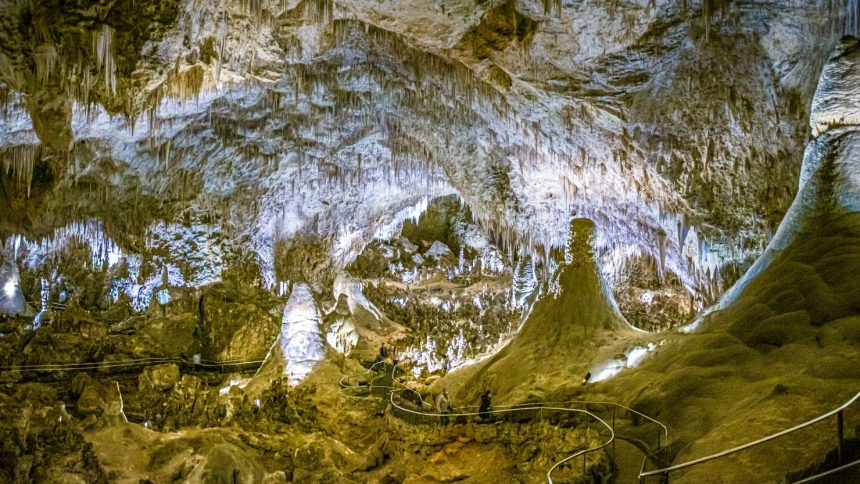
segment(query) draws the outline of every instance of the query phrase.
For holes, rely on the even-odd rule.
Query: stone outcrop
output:
[[[545,480],[546,472],[559,460],[584,448],[599,446],[606,437],[586,426],[584,420],[578,419],[565,425],[554,425],[567,416],[560,414],[554,415],[554,424],[550,423],[547,411],[547,421],[520,422],[516,424],[510,422],[453,424],[449,427],[440,429],[434,419],[428,419],[425,425],[406,424],[392,415],[386,419],[388,453],[400,456],[415,456],[412,460],[405,458],[405,482],[452,482],[471,478],[493,476],[497,479],[509,479],[513,476],[524,481]],[[589,456],[586,473],[593,477],[610,475],[611,465],[607,454],[599,452]],[[561,469],[552,475],[558,482],[581,475],[581,460],[573,470]]]

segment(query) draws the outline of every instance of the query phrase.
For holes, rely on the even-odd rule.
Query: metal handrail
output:
[[[860,465],[860,459],[855,461],[847,464],[821,473],[813,476],[808,477],[798,481],[796,481],[792,484],[801,484],[816,481],[825,477],[837,474],[847,469]]]
[[[860,397],[860,391],[850,399],[840,406],[830,411],[815,418],[798,425],[751,442],[707,456],[683,463],[647,472],[640,472],[639,477],[641,483],[644,478],[651,476],[662,475],[668,477],[669,473],[730,455],[762,444],[805,428],[822,421],[837,414],[839,420],[840,446],[840,454],[842,445],[842,412],[857,401]]]
[[[619,403],[608,401],[569,400],[564,401],[537,402],[542,405],[565,405],[574,404],[597,405],[606,405],[618,407],[646,419],[660,427],[664,433],[666,446],[669,441],[669,434],[668,427],[661,422],[647,415]],[[392,370],[392,380],[406,389],[412,390],[394,377],[397,364]],[[494,408],[510,408],[528,405],[528,403],[523,404],[517,404],[494,406]],[[478,408],[478,405],[471,405],[469,406],[461,406],[458,408]],[[419,393],[418,395],[421,399],[422,403],[427,404]]]
[[[647,415],[617,402],[605,401],[571,400],[566,401],[538,402],[541,405],[568,405],[572,404],[595,405],[602,405],[613,406],[637,415],[657,425],[662,431],[664,435],[662,447],[658,437],[657,452],[647,455],[646,459],[654,455],[661,450],[669,446],[669,431],[667,426],[661,422]],[[397,364],[392,370],[392,381],[406,389],[413,390],[394,378]],[[510,405],[494,406],[494,408],[509,408],[520,407],[527,404],[514,404]],[[420,393],[416,392],[423,405],[429,405],[423,399]],[[469,406],[461,406],[457,408],[479,408],[478,404]]]
[[[592,418],[604,426],[610,432],[610,438],[598,446],[584,449],[564,458],[551,467],[547,473],[547,481],[552,484],[551,473],[564,463],[582,455],[585,460],[585,455],[605,448],[613,443],[615,439],[615,433],[610,425],[601,418],[586,410],[540,405],[516,407],[489,410],[485,413],[496,414],[511,413],[525,411],[543,410],[569,412],[584,414]],[[394,400],[394,395],[398,392],[392,391],[390,397],[391,405],[401,411],[422,416],[438,418],[441,414],[422,412],[406,408],[400,405]],[[472,417],[482,415],[478,412],[464,412],[462,413],[454,413],[444,414],[448,417]],[[585,461],[582,466],[585,467]]]
[[[179,363],[191,365],[198,367],[214,367],[237,366],[262,363],[265,360],[227,360],[223,361],[209,360],[199,360],[199,362],[190,361],[181,357],[152,357],[148,358],[95,362],[73,363],[39,364],[33,365],[6,366],[0,367],[0,371],[32,372],[39,371],[68,371],[94,369],[99,369],[134,366],[146,364]]]
[[[342,388],[351,388],[355,387],[354,385],[350,385],[346,384],[344,380],[348,379],[348,375],[343,375],[339,383]],[[370,374],[373,372],[375,367],[380,364],[385,363],[382,361],[377,361],[369,368],[367,369],[365,373]]]
[[[343,392],[347,390],[352,390],[363,387],[359,385],[350,385],[345,382],[349,375],[345,375],[340,378],[339,384],[341,393],[347,396],[351,397],[355,397],[355,395],[349,395]],[[393,389],[395,387],[391,387],[379,385],[373,385],[373,377],[371,376],[367,388],[372,391],[373,388],[389,388]],[[372,375],[376,366],[382,364],[384,365],[384,361],[376,361],[371,367],[367,369],[365,373],[369,375]]]
[[[583,456],[583,474],[585,471],[587,454],[598,451],[614,443],[615,439],[614,429],[601,418],[586,410],[551,406],[547,406],[542,403],[528,406],[514,406],[498,407],[485,413],[493,414],[510,413],[523,411],[546,410],[579,413],[587,415],[606,427],[610,434],[609,439],[598,446],[581,450],[555,463],[547,472],[547,483],[552,484],[551,474],[561,465],[580,456]],[[396,403],[394,397],[397,391],[391,391],[390,396],[390,402],[393,407],[404,412],[429,417],[438,418],[440,414],[423,412],[406,408]],[[481,416],[480,412],[447,413],[445,417],[460,417]],[[392,369],[392,381],[407,389],[412,390],[395,378],[397,364]],[[427,404],[418,392],[422,405]]]
[[[554,464],[547,472],[546,477],[549,484],[553,483],[551,476],[552,472],[564,463],[574,459],[580,455],[583,455],[583,474],[585,474],[585,469],[586,465],[585,461],[585,457],[588,453],[595,452],[604,448],[611,444],[614,444],[615,438],[615,432],[607,423],[595,415],[585,410],[569,409],[549,407],[539,407],[542,409],[571,411],[584,413],[598,421],[608,428],[611,434],[609,440],[608,440],[599,446],[587,449],[584,449],[561,460]]]
[[[539,402],[543,405],[561,405],[582,404],[586,406],[591,405],[603,405],[610,406],[622,409],[639,416],[658,426],[657,446],[654,452],[643,456],[643,461],[640,467],[640,473],[644,472],[644,469],[648,461],[656,459],[660,453],[667,449],[669,445],[669,434],[668,427],[660,421],[624,405],[614,402],[606,401],[569,400],[568,401],[548,402]],[[524,404],[513,404],[515,405],[497,406],[494,408],[507,408],[520,406]],[[462,408],[477,408],[478,406],[473,406],[459,407]],[[662,440],[660,437],[660,430],[664,436]],[[614,429],[614,415],[613,417],[613,431]]]

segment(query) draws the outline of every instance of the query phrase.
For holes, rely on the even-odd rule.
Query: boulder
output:
[[[98,385],[89,382],[82,391],[77,401],[76,407],[78,412],[83,415],[88,415],[92,414],[99,415],[102,413],[105,406],[105,401],[102,397],[100,389]]]
[[[402,246],[404,250],[407,254],[411,254],[418,250],[418,246],[412,243],[409,239],[405,237],[401,237],[400,240]]]
[[[159,390],[167,390],[173,388],[179,380],[179,367],[175,364],[170,363],[168,364],[157,365],[146,368],[140,378],[140,389],[147,387]]]
[[[430,247],[426,252],[425,255],[429,257],[440,257],[452,254],[450,248],[445,244],[437,240],[432,243]]]
[[[84,416],[93,415],[97,417],[120,417],[124,422],[125,418],[123,411],[123,403],[118,384],[116,381],[111,381],[79,380],[76,377],[78,384],[83,386],[77,401],[76,406],[77,412]]]
[[[222,361],[237,360],[245,361],[252,360],[256,360],[264,358],[267,352],[277,335],[277,326],[271,324],[271,316],[267,315],[263,321],[249,322],[237,329],[230,338],[223,350],[217,355],[217,359]]]

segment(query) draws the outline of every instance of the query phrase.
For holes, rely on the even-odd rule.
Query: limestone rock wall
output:
[[[488,233],[507,247],[522,246],[538,254],[566,244],[567,219],[573,214],[597,220],[601,247],[629,246],[658,257],[695,293],[720,291],[732,281],[728,266],[743,264],[763,247],[794,195],[809,103],[823,54],[844,33],[856,33],[850,2],[727,2],[724,9],[710,10],[711,2],[644,1],[616,3],[562,2],[548,10],[536,0],[422,2],[308,1],[280,2],[164,2],[148,7],[99,3],[91,11],[70,5],[10,3],[2,8],[0,79],[9,113],[0,124],[0,139],[8,175],[1,179],[13,196],[2,200],[4,211],[16,215],[0,222],[0,234],[42,235],[71,219],[96,218],[110,224],[111,235],[129,245],[154,222],[181,222],[184,211],[215,215],[222,230],[258,259],[268,286],[277,283],[277,242],[306,236],[325,247],[335,269],[349,262],[375,233],[423,197],[459,192]]]

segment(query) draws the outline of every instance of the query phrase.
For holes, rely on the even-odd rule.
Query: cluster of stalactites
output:
[[[499,106],[502,99],[492,87],[477,79],[467,67],[407,47],[400,36],[372,27],[363,30],[370,41],[381,44],[378,63],[366,58],[360,65],[318,61],[312,66],[297,64],[288,67],[289,89],[270,87],[254,118],[281,127],[281,139],[289,146],[290,158],[298,161],[300,173],[310,164],[318,164],[331,175],[325,178],[338,184],[361,181],[368,175],[375,176],[363,161],[361,153],[356,153],[353,167],[329,160],[337,155],[332,146],[348,146],[374,131],[384,133],[391,156],[390,170],[384,175],[396,181],[403,178],[416,179],[423,173],[434,171],[433,166],[439,157],[438,147],[426,142],[437,137],[422,136],[408,119],[425,119],[432,116],[434,126],[450,126],[454,128],[482,123],[473,103],[486,99],[488,106]],[[245,158],[260,158],[271,164],[284,155],[260,147],[257,140],[244,134],[249,130],[249,120],[213,112],[210,117],[213,132],[227,144],[240,146],[239,151]],[[357,92],[341,86],[350,82],[354,76],[368,76],[383,89],[396,95],[387,96],[373,111],[366,108],[374,96],[369,92]],[[380,67],[392,51],[403,55],[403,62],[415,64],[415,77],[394,79]],[[337,21],[333,24],[341,35],[358,24],[351,21]],[[282,109],[285,101],[304,106],[309,109]],[[404,111],[414,112],[415,116],[404,115]],[[507,113],[497,112],[500,118]],[[351,129],[353,134],[344,134]]]
[[[31,145],[19,145],[5,148],[0,151],[0,157],[3,161],[3,169],[9,176],[14,178],[16,186],[19,188],[26,187],[28,198],[30,194],[34,168],[36,162],[40,159],[42,150],[40,144],[33,144]]]
[[[330,22],[335,14],[335,4],[334,0],[304,0],[305,9],[305,13],[318,22],[324,24]]]
[[[815,0],[815,4],[809,0],[781,0],[791,7],[810,7],[814,8],[831,19],[832,37],[837,39],[842,36],[847,35],[857,36],[860,31],[860,0]],[[713,19],[732,20],[737,23],[739,8],[733,8],[736,0],[700,0],[700,6],[707,39],[711,36]],[[684,11],[693,6],[694,0],[682,0],[681,5]]]
[[[552,14],[559,15],[561,14],[562,8],[563,0],[542,0],[543,8],[545,14],[548,15]]]
[[[98,270],[102,269],[105,263],[118,260],[122,256],[122,251],[114,241],[106,235],[102,223],[97,220],[73,222],[65,226],[55,229],[51,235],[36,241],[29,241],[19,236],[22,246],[26,248],[24,255],[27,266],[32,270],[38,269],[50,263],[55,263],[72,249],[82,245],[88,247],[91,257],[90,262],[93,269]]]
[[[65,96],[91,109],[95,99],[92,95],[99,77],[103,80],[103,96],[110,97],[117,95],[117,68],[114,49],[114,29],[105,23],[91,30],[92,44],[89,52],[79,50],[66,46],[61,51],[55,40],[47,32],[39,45],[33,49],[33,74],[38,86],[49,84],[54,78],[58,80]],[[96,75],[93,76],[89,59],[95,60]],[[22,89],[26,81],[20,79],[15,88]]]
[[[839,16],[842,18],[842,35],[850,35],[856,37],[860,36],[860,0],[843,0],[843,6]]]
[[[644,167],[639,171],[630,155],[640,156],[637,139],[642,134],[618,134],[622,148],[611,152],[611,163],[599,153],[590,154],[584,145],[577,145],[573,139],[559,139],[552,133],[545,132],[537,121],[521,121],[511,114],[503,96],[490,84],[481,80],[466,66],[439,57],[416,52],[398,35],[371,27],[363,27],[367,40],[376,44],[370,59],[362,58],[363,65],[342,65],[317,62],[314,66],[294,65],[289,70],[294,82],[294,102],[307,102],[314,119],[327,121],[303,133],[295,127],[308,124],[294,119],[283,123],[286,138],[295,141],[300,166],[319,165],[322,178],[342,186],[360,182],[367,171],[359,153],[355,168],[327,161],[334,154],[326,146],[347,144],[355,139],[341,137],[345,118],[365,127],[354,132],[364,133],[374,129],[382,129],[391,150],[393,174],[425,171],[440,158],[438,147],[426,143],[433,137],[421,137],[420,127],[409,121],[408,111],[417,114],[412,118],[431,119],[436,126],[462,127],[488,123],[477,112],[492,113],[511,124],[523,142],[514,142],[509,155],[522,171],[550,160],[555,164],[568,167],[562,186],[570,206],[589,187],[576,184],[587,173],[600,173],[604,176],[617,168],[623,175],[632,172],[637,194],[642,198],[656,199],[655,193],[671,192],[667,186],[678,181],[662,177],[661,158],[657,160],[657,169]],[[505,218],[502,213],[484,216],[484,228],[490,231],[508,254],[543,246],[544,257],[548,257],[550,247],[564,246],[555,233],[521,235],[518,230],[502,227],[497,221]],[[350,77],[357,75],[369,77],[391,95],[386,97],[376,113],[369,114],[365,106],[372,94],[354,91],[341,87]],[[414,76],[394,78],[378,66],[399,58],[404,72],[412,72],[407,59],[414,55],[422,68],[414,70]],[[667,256],[666,236],[655,235],[657,256],[663,270]],[[684,206],[670,199],[658,202],[660,213],[683,213]],[[347,38],[357,23],[350,21],[335,21],[336,37]],[[269,109],[273,115],[285,111],[281,106],[284,96],[278,91],[271,91]],[[713,157],[714,147],[706,142],[700,157],[705,173],[709,173],[709,162]],[[225,136],[240,136],[234,120],[223,120]],[[252,156],[277,156],[252,146],[244,149]],[[689,228],[685,221],[684,228],[678,228],[679,246],[683,245],[683,235]],[[715,276],[705,274],[702,280],[711,282]],[[660,152],[667,157],[672,157],[673,149]],[[579,146],[566,153],[565,147]],[[682,173],[702,171],[681,169]],[[297,116],[293,111],[284,116]],[[377,63],[372,56],[380,56]]]
[[[36,81],[40,84],[44,84],[48,82],[57,67],[59,59],[59,54],[56,48],[53,44],[46,43],[36,47],[33,53],[33,57],[35,68]]]

